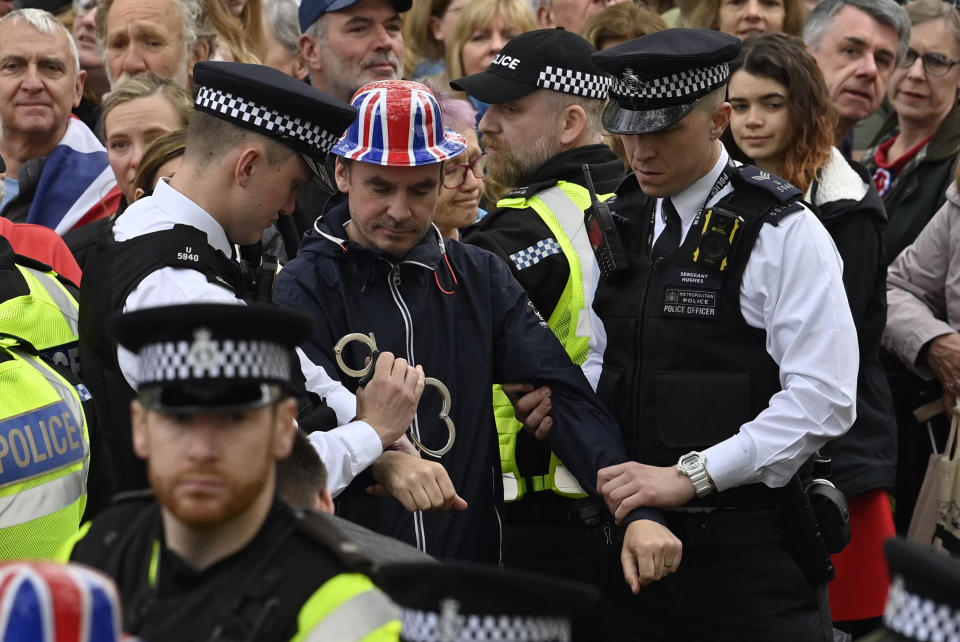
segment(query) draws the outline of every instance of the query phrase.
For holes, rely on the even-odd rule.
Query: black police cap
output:
[[[471,563],[450,561],[440,565],[413,562],[384,565],[377,571],[376,584],[404,609],[401,639],[406,642],[422,642],[523,639],[529,642],[559,642],[571,639],[571,619],[588,613],[599,601],[599,592],[594,586],[550,576]]]
[[[486,70],[450,82],[450,86],[489,104],[500,104],[518,99],[540,88],[591,98],[605,99],[612,80],[591,62],[591,57],[596,51],[592,44],[577,34],[560,28],[537,30],[521,34],[510,40],[498,54]]]
[[[197,91],[195,109],[223,119],[235,125],[275,139],[300,153],[317,175],[326,180],[325,172],[321,171],[322,165],[333,146],[356,117],[356,110],[350,105],[271,67],[244,63],[203,61],[195,64],[193,74]]]
[[[138,394],[141,402],[150,409],[185,412],[197,412],[255,408],[279,399],[292,389],[292,375],[299,366],[293,349],[309,336],[312,326],[310,318],[297,311],[273,306],[254,306],[223,304],[186,304],[142,309],[113,318],[114,336],[120,345],[136,354],[138,365]]]
[[[644,134],[662,130],[677,122],[692,111],[702,97],[726,83],[730,75],[729,64],[740,51],[741,41],[736,37],[713,30],[669,29],[632,40],[593,55],[593,61],[599,68],[613,76],[609,103],[603,114],[603,126],[612,133],[629,134]]]
[[[928,547],[903,539],[891,538],[884,545],[892,582],[889,591],[883,622],[888,634],[880,639],[886,641],[914,640],[919,641],[960,639],[960,561],[942,553],[935,552]]]

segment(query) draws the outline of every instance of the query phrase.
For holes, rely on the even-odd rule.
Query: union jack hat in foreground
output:
[[[419,166],[433,164],[451,159],[462,153],[467,147],[465,139],[454,130],[444,128],[440,109],[432,90],[419,83],[401,80],[371,82],[360,88],[353,97],[352,103],[359,113],[356,119],[333,149],[333,154],[349,159],[384,166]]]
[[[119,642],[127,638],[122,635],[120,602],[115,585],[111,579],[98,571],[75,564],[61,564],[50,562],[13,562],[0,565],[0,641],[57,642]]]

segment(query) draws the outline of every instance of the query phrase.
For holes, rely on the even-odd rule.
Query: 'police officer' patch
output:
[[[663,308],[662,312],[665,316],[709,319],[717,318],[719,293],[722,278],[718,272],[686,267],[672,268],[666,273]]]

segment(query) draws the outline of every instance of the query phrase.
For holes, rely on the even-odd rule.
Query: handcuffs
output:
[[[344,336],[334,346],[335,357],[338,365],[345,374],[360,379],[359,386],[365,386],[373,376],[374,366],[379,352],[373,332],[368,335],[360,333],[351,333]],[[425,386],[432,386],[442,395],[442,404],[439,417],[446,424],[448,431],[448,441],[442,448],[435,450],[424,445],[413,431],[409,432],[409,437],[416,447],[428,454],[438,458],[450,451],[453,446],[456,435],[455,425],[449,415],[451,404],[451,398],[448,388],[438,379],[431,377],[426,377],[424,381]],[[361,369],[357,370],[347,366],[343,359],[343,352],[347,345],[355,341],[360,342],[370,350],[370,361]]]

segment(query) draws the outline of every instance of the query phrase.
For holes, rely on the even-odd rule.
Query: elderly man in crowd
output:
[[[611,6],[625,0],[532,0],[532,5],[535,11],[538,23],[543,28],[562,27],[567,30],[576,33],[581,33],[587,21],[594,15]]]
[[[86,74],[80,69],[77,48],[67,29],[49,13],[34,8],[12,12],[0,20],[0,120],[2,124],[0,151],[6,162],[5,196],[0,214],[16,222],[30,222],[50,227],[61,233],[112,213],[119,203],[119,192],[103,146],[81,121],[71,118],[71,109],[80,103]]]
[[[300,47],[308,68],[310,81],[313,86],[348,103],[360,86],[373,81],[400,79],[405,53],[401,30],[402,22],[400,13],[411,9],[412,0],[302,0],[299,11],[301,35]],[[312,229],[316,218],[342,200],[342,195],[334,188],[331,192],[317,186],[307,185],[300,193],[292,221],[281,223],[289,256],[294,256],[304,231]],[[333,176],[334,166],[332,157],[325,166],[328,175]],[[295,230],[285,229],[294,226]]]
[[[129,77],[147,70],[174,80],[182,86],[187,88],[194,63],[210,58],[210,43],[201,38],[204,22],[204,0],[103,0],[99,6],[97,16],[97,31],[106,54],[107,74],[113,89]]]
[[[398,79],[402,73],[405,51],[401,32],[402,20],[400,13],[411,9],[411,0],[356,0],[352,1],[320,0],[304,0],[300,6],[301,48],[308,65],[311,84],[315,87],[345,101],[349,101],[360,86],[373,81]]]
[[[875,113],[880,107],[886,92],[887,85],[896,66],[906,53],[910,39],[910,21],[904,9],[892,0],[823,0],[811,11],[804,28],[803,38],[815,58],[822,73],[839,116],[835,137],[836,144],[848,159],[853,150],[852,130],[857,123]]]

